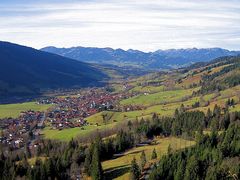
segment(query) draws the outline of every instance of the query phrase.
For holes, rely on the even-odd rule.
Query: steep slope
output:
[[[105,63],[109,64],[122,65],[122,64],[129,65],[137,65],[141,67],[150,68],[168,68],[185,66],[196,62],[205,61],[209,61],[222,56],[230,56],[240,54],[240,52],[236,51],[231,51],[219,48],[199,49],[194,48],[192,49],[180,49],[160,50],[153,52],[147,53],[135,50],[130,49],[130,50],[125,51],[121,49],[103,48],[80,47],[64,48],[58,48],[50,46],[44,48],[40,50],[44,51],[49,52],[57,54],[74,59],[86,62]]]
[[[86,63],[85,63],[70,59],[57,55],[33,49],[33,48],[26,47],[6,42],[0,42],[0,96],[10,96],[36,94],[40,93],[40,91],[44,89],[67,88],[80,87],[93,86],[97,86],[102,84],[100,81],[108,77],[97,69]]]

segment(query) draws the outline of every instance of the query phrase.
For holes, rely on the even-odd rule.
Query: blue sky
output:
[[[240,50],[240,0],[130,0],[126,1],[112,0],[40,0],[36,1],[30,0],[8,0],[6,1],[0,1],[0,40],[13,42],[37,48],[51,45],[59,47],[85,46],[96,47],[107,47],[129,49],[137,49],[145,51],[153,51],[159,49],[182,48],[189,48],[196,47],[200,48],[219,47],[235,50]]]

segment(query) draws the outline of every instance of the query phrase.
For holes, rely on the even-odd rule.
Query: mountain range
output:
[[[44,89],[69,88],[79,87],[96,86],[103,84],[102,80],[106,79],[109,77],[100,70],[92,65],[82,62],[74,60],[61,56],[41,51],[31,48],[7,42],[0,42],[0,97],[23,95],[38,94]]]
[[[52,53],[85,62],[93,63],[106,64],[111,64],[123,66],[124,65],[129,65],[147,68],[152,69],[167,69],[171,68],[182,67],[198,62],[206,62],[222,56],[235,56],[240,54],[240,51],[230,51],[225,49],[217,48],[209,48],[199,49],[195,48],[187,49],[176,49],[162,50],[158,50],[154,52],[144,52],[130,49],[126,51],[122,49],[103,48],[85,47],[58,48],[56,47],[51,46],[40,49],[43,51]]]

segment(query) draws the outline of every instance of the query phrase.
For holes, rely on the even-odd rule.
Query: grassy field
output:
[[[235,105],[235,106],[230,108],[229,110],[231,111],[229,112],[240,111],[240,104],[239,104]]]
[[[26,103],[12,104],[8,104],[0,105],[0,118],[12,117],[15,118],[19,116],[21,111],[33,110],[36,111],[44,111],[51,107],[53,105],[41,105],[37,104],[34,102],[28,102]]]
[[[69,141],[73,138],[80,137],[84,137],[91,134],[92,133],[97,131],[98,130],[103,130],[105,129],[114,127],[117,123],[110,123],[110,124],[99,126],[91,125],[82,127],[84,128],[82,129],[78,127],[74,128],[69,128],[61,130],[54,129],[50,129],[50,127],[45,127],[41,133],[43,134],[44,138],[49,139],[59,140],[64,141]]]
[[[87,129],[83,130],[80,129],[82,128],[72,128],[61,130],[49,129],[51,128],[47,127],[43,129],[42,133],[44,136],[44,138],[49,139],[53,139],[57,140],[68,141],[75,137],[79,135],[83,135],[87,134],[92,127],[88,127]]]
[[[104,168],[105,173],[109,179],[114,179],[123,180],[131,178],[129,177],[130,173],[129,173],[131,161],[135,157],[139,163],[140,159],[141,151],[145,151],[147,162],[151,162],[151,155],[154,148],[155,148],[159,159],[165,154],[167,153],[169,145],[170,145],[173,150],[176,150],[191,146],[195,144],[195,142],[193,141],[189,141],[182,139],[174,137],[170,137],[166,138],[157,138],[156,140],[156,144],[152,145],[145,146],[139,147],[134,148],[124,153],[124,155],[118,158],[102,162],[103,170]]]
[[[164,86],[137,86],[130,90],[132,92],[139,92],[143,93],[145,92],[150,93],[154,93],[159,92],[164,90]]]
[[[185,89],[187,90],[182,90],[164,91],[152,94],[144,95],[145,94],[126,99],[121,101],[120,104],[123,105],[141,105],[148,106],[156,104],[164,103],[168,103],[181,100],[187,96],[191,95],[194,90],[196,91],[196,89]]]

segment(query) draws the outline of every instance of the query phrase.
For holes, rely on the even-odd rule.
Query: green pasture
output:
[[[56,129],[52,129],[49,127],[45,127],[41,133],[43,134],[44,138],[49,139],[59,140],[64,141],[69,141],[73,138],[80,137],[85,137],[90,134],[97,131],[98,130],[102,130],[114,127],[117,124],[115,123],[110,123],[112,124],[103,125],[99,126],[93,125],[84,126],[83,128],[78,127],[72,128],[68,128],[60,130]]]
[[[145,94],[140,95],[130,98],[123,100],[119,103],[122,105],[136,105],[149,106],[158,104],[167,103],[178,101],[180,101],[192,94],[193,91],[197,89],[187,89],[185,90],[180,90],[164,91],[152,94],[144,95]]]
[[[164,86],[137,86],[130,90],[132,92],[135,92],[146,93],[144,92],[149,93],[154,93],[159,92],[164,90]]]
[[[32,110],[37,111],[45,111],[53,105],[48,105],[38,104],[35,102],[25,102],[27,103],[10,104],[6,104],[0,105],[0,118],[4,118],[11,117],[15,118],[19,116],[22,111]]]
[[[190,141],[179,138],[173,137],[169,137],[167,138],[156,138],[154,144],[150,145],[133,148],[125,152],[121,157],[114,159],[109,160],[102,162],[102,164],[105,174],[112,179],[116,179],[121,180],[130,179],[129,175],[131,160],[135,157],[139,164],[140,162],[140,156],[143,150],[145,152],[147,160],[148,163],[152,161],[151,159],[151,155],[154,148],[155,148],[157,153],[158,159],[160,159],[163,155],[167,153],[169,145],[170,145],[172,150],[174,151],[185,148],[191,146],[192,146],[196,143],[194,141]]]

